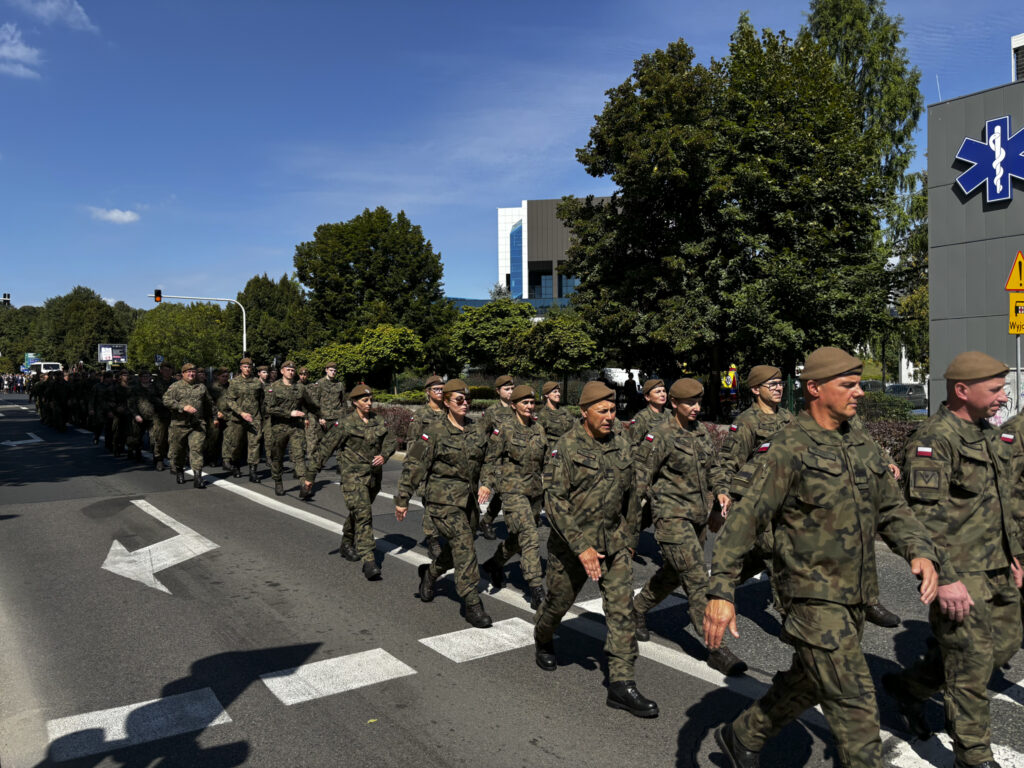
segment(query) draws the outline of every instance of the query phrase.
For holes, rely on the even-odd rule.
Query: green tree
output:
[[[81,286],[76,286],[67,294],[47,299],[41,311],[34,319],[30,332],[39,348],[35,350],[45,359],[61,362],[67,367],[82,361],[87,365],[97,366],[97,346],[102,343],[123,343],[128,340],[120,335],[122,330],[114,309],[94,290]]]
[[[290,356],[303,363],[309,368],[311,380],[315,381],[322,376],[328,363],[332,362],[337,364],[337,375],[349,384],[353,384],[362,379],[369,366],[362,352],[361,345],[341,342],[330,342],[311,350],[304,350],[294,351]]]
[[[561,378],[589,369],[598,363],[598,348],[584,320],[578,313],[568,310],[552,309],[542,321],[533,324],[525,336],[525,344],[532,374]]]
[[[265,273],[251,277],[242,291],[237,294],[237,299],[246,309],[248,354],[261,364],[270,362],[275,356],[282,361],[287,351],[317,346],[327,341],[325,329],[314,323],[302,287],[297,279],[284,275],[276,282]],[[228,304],[225,314],[241,339],[241,312],[235,304]]]
[[[892,244],[897,261],[893,277],[898,314],[896,323],[897,337],[905,349],[908,359],[923,370],[927,370],[929,365],[929,310],[927,173],[908,175],[909,191],[901,199],[903,203],[890,226]]]
[[[41,312],[38,307],[26,306],[18,308],[8,305],[0,305],[0,355],[2,359],[11,361],[16,369],[23,363],[25,352],[34,352],[31,331],[35,317]]]
[[[530,304],[505,298],[496,300],[479,307],[465,307],[453,325],[451,334],[452,348],[456,356],[464,363],[480,369],[489,374],[511,373],[515,375],[524,375],[530,373],[530,362],[525,353],[525,339],[532,325],[533,310]]]
[[[176,369],[185,362],[191,362],[201,367],[214,366],[235,367],[240,356],[241,338],[231,326],[225,311],[218,305],[206,303],[189,304],[163,304],[147,312],[139,321],[128,343],[129,360],[138,365],[151,365],[158,353]]]
[[[347,222],[324,224],[316,228],[313,240],[297,245],[294,261],[298,278],[309,290],[309,304],[315,321],[336,339],[356,343],[364,330],[382,324],[392,324],[410,329],[424,341],[426,365],[439,370],[450,369],[453,360],[445,330],[456,317],[452,303],[444,298],[442,285],[443,271],[440,256],[424,237],[420,227],[412,224],[403,211],[393,215],[382,206],[372,211],[368,209]]]
[[[423,343],[415,332],[407,328],[385,324],[381,324],[364,332],[358,351],[365,361],[369,375],[378,386],[393,387],[395,373],[402,368],[418,366],[422,361],[424,350]]]

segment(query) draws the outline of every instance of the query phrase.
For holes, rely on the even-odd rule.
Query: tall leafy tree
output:
[[[203,367],[210,366],[233,367],[238,361],[241,350],[241,336],[232,326],[225,310],[217,305],[206,303],[189,304],[163,304],[145,313],[138,323],[128,343],[129,360],[134,364],[152,365],[158,353],[175,368],[187,361]]]
[[[39,348],[34,350],[46,359],[61,362],[71,367],[81,361],[94,367],[97,363],[97,346],[102,343],[123,343],[128,339],[121,337],[122,329],[114,309],[94,290],[81,286],[76,286],[67,294],[47,299],[41,311],[34,319],[30,333]]]
[[[423,343],[416,333],[410,329],[386,324],[381,324],[364,332],[359,348],[360,353],[366,362],[368,372],[378,386],[393,387],[395,374],[398,370],[415,367],[421,363],[424,352]]]
[[[552,309],[540,322],[534,323],[527,333],[524,340],[532,374],[563,378],[591,368],[599,362],[598,348],[586,323],[578,313],[570,310]]]
[[[905,350],[908,359],[924,370],[929,366],[929,310],[927,173],[908,175],[909,191],[900,199],[903,203],[890,225],[894,253],[897,259],[893,274],[894,298],[899,313],[895,325],[896,335]]]
[[[532,373],[525,346],[526,337],[532,326],[533,309],[530,304],[504,298],[491,301],[481,307],[465,307],[454,323],[451,333],[451,342],[454,353],[461,362],[481,369],[488,374],[498,374],[507,372],[517,375]]]
[[[315,346],[327,339],[320,325],[314,323],[301,284],[295,279],[283,274],[277,282],[265,274],[251,277],[242,291],[237,294],[237,299],[246,309],[248,354],[261,363],[269,363],[276,356],[280,361],[291,350]],[[241,335],[241,313],[237,306],[229,304],[226,309],[226,315],[233,328]]]

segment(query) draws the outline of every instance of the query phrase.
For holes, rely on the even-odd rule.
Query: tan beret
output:
[[[284,369],[289,367],[294,369],[296,366],[294,361],[290,360],[286,360],[279,366],[280,370],[284,370]]]
[[[298,371],[299,374],[308,374],[308,369],[306,366],[302,366]]]
[[[226,368],[221,368],[214,369],[213,376],[219,376],[225,374],[229,374],[230,370]]]
[[[425,383],[424,388],[430,388],[434,386],[442,385],[444,383],[441,377],[437,375],[433,375],[428,377]]]
[[[324,367],[325,372],[328,369],[332,368],[336,369],[338,368],[338,364],[336,362],[332,361],[327,363]]]
[[[580,397],[579,406],[584,409],[588,408],[592,405],[600,401],[607,400],[614,400],[615,396],[615,392],[601,381],[589,381],[584,386]]]
[[[467,384],[461,379],[455,378],[456,379],[451,379],[444,385],[444,394],[457,393],[461,393],[468,396],[469,392]]]
[[[541,394],[545,397],[550,394],[553,390],[561,388],[560,387],[559,383],[554,381],[547,381],[542,387]]]
[[[184,363],[181,368],[181,373],[192,370],[197,370],[196,366],[191,363]]]
[[[244,357],[239,361],[239,365],[250,365],[254,364],[252,359],[248,357]]]
[[[766,365],[753,366],[749,373],[746,382],[746,386],[752,389],[760,386],[767,381],[777,378],[781,378],[782,374],[781,370],[777,367]]]
[[[809,354],[805,360],[804,370],[798,378],[802,381],[824,381],[843,374],[860,373],[863,367],[862,361],[843,350],[835,347],[821,347]]]
[[[512,402],[518,402],[525,399],[535,399],[535,393],[531,386],[524,384],[520,384],[514,388],[510,398]]]
[[[1007,365],[987,354],[976,350],[972,350],[958,355],[954,358],[944,373],[944,378],[948,381],[967,381],[992,378],[1006,375],[1009,369]]]
[[[644,395],[648,395],[653,389],[666,386],[663,379],[649,379],[643,383],[642,391]]]
[[[702,384],[699,380],[691,378],[682,378],[674,382],[669,392],[670,397],[679,400],[702,396],[704,389]]]
[[[351,391],[347,394],[350,400],[357,400],[369,395],[373,395],[373,389],[364,383],[360,383],[353,387]]]
[[[514,380],[512,376],[507,374],[496,377],[494,384],[494,388],[498,389],[504,386],[514,384]]]
[[[269,371],[269,366],[267,365],[261,365],[259,366],[258,366],[257,370],[262,372]]]

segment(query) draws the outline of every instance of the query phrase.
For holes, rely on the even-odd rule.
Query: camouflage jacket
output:
[[[710,433],[704,423],[696,422],[693,429],[681,427],[675,417],[661,422],[644,437],[648,444],[645,457],[637,465],[637,492],[642,497],[646,495],[651,501],[657,540],[669,543],[680,543],[684,540],[681,528],[685,520],[701,525],[706,524],[711,505],[717,495],[726,493],[726,474],[716,456]]]
[[[257,422],[262,416],[265,391],[260,380],[257,376],[245,377],[237,374],[229,383],[224,403],[227,410],[222,411],[226,414],[231,414],[235,421],[242,421],[241,413],[249,413]]]
[[[514,412],[512,408],[504,405],[499,401],[488,407],[484,412],[480,420],[481,426],[485,433],[491,433],[496,426],[506,423],[509,420],[514,419]]]
[[[972,423],[957,417],[944,405],[910,436],[905,452],[906,494],[915,515],[928,529],[936,546],[948,554],[953,568],[959,573],[978,572],[1008,567],[1011,556],[1024,554],[1014,513],[1014,493],[1024,459],[1024,447],[1013,431],[1000,429],[986,422]]]
[[[747,463],[735,476],[729,492],[737,498],[716,541],[708,596],[734,601],[735,583],[760,528],[770,525],[774,532],[773,575],[784,606],[796,599],[813,599],[849,605],[869,604],[878,598],[875,549],[876,531],[890,547],[908,561],[922,556],[936,563],[941,577],[950,573],[949,559],[934,547],[924,525],[912,514],[876,445],[845,423],[839,430],[825,430],[806,412],[802,412],[769,443],[758,448],[762,458]]]
[[[436,410],[428,404],[424,406],[414,413],[412,417],[407,431],[407,435],[411,444],[412,439],[426,433],[430,425],[443,419],[447,416],[444,409]]]
[[[315,382],[310,388],[320,408],[322,418],[329,420],[338,420],[344,415],[345,411],[344,403],[345,399],[345,392],[344,381],[336,379],[332,380],[325,376]]]
[[[214,407],[210,394],[205,385],[200,383],[190,384],[183,378],[171,385],[164,394],[162,399],[163,403],[171,413],[171,423],[180,426],[187,426],[194,427],[206,420]],[[188,413],[182,409],[189,405],[197,409],[195,414]]]
[[[634,447],[623,433],[613,433],[609,439],[600,441],[590,436],[580,423],[560,438],[548,455],[543,472],[545,500],[544,505],[554,532],[562,537],[574,553],[579,554],[592,547],[602,554],[611,555],[625,548],[636,549],[640,519],[638,498],[635,492]]]
[[[153,389],[157,396],[159,403],[157,410],[157,415],[165,419],[169,417],[170,413],[166,406],[163,403],[163,396],[166,392],[175,382],[173,378],[165,382],[159,375],[155,375],[152,380]]]
[[[148,387],[144,387],[140,385],[133,387],[129,402],[129,411],[133,418],[139,416],[146,421],[152,421],[157,413],[158,404],[162,406],[162,398],[156,394],[152,384]]]
[[[570,412],[563,408],[553,409],[545,405],[537,409],[536,416],[537,422],[544,428],[549,448],[553,448],[558,439],[573,427],[577,421]]]
[[[283,378],[265,387],[265,412],[270,418],[272,423],[286,423],[295,426],[302,426],[303,417],[291,417],[291,411],[298,410],[304,412],[308,418],[310,413],[315,415],[319,414],[319,408],[310,392],[301,382],[295,381],[292,385],[285,384]]]
[[[208,385],[208,390],[214,405],[211,415],[211,419],[216,418],[218,412],[222,414],[226,420],[231,413],[227,403],[227,395],[230,385],[230,381],[228,385],[222,387],[218,382],[214,381]]]
[[[629,423],[629,438],[634,445],[640,444],[648,433],[652,432],[657,425],[673,417],[673,412],[666,406],[660,414],[651,409],[649,405],[638,412]]]
[[[513,419],[494,428],[488,440],[486,455],[481,474],[480,484],[494,491],[521,494],[534,498],[542,494],[542,469],[548,449],[544,428],[535,422],[523,426],[517,417]]]
[[[1022,544],[1024,544],[1024,466],[1022,466],[1015,482],[1013,498],[1013,513],[1017,523],[1018,531]],[[1014,434],[1017,440],[1024,440],[1024,411],[1012,418],[1003,425],[1003,431]]]
[[[343,485],[352,482],[368,482],[373,476],[382,474],[383,466],[375,467],[371,464],[374,456],[381,455],[386,462],[396,451],[396,440],[389,430],[383,417],[371,412],[368,416],[368,421],[364,422],[357,412],[353,412],[336,422],[334,427],[343,431],[337,450]]]
[[[469,502],[477,490],[480,471],[486,448],[487,436],[480,423],[466,417],[464,429],[460,429],[446,417],[430,424],[427,430],[418,435],[411,435],[395,501],[396,506],[408,506],[409,499],[425,481],[423,499],[425,503],[463,507]]]
[[[719,456],[720,461],[726,473],[728,483],[744,464],[756,455],[756,449],[765,442],[770,442],[774,435],[793,420],[793,414],[781,406],[776,414],[764,413],[756,403],[738,415],[726,434]]]
[[[90,410],[98,416],[102,417],[106,416],[108,412],[114,411],[116,404],[116,395],[113,384],[105,385],[101,381],[93,387],[90,398]]]

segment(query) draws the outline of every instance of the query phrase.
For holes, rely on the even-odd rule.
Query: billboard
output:
[[[127,363],[127,344],[98,344],[98,362],[103,363]]]

